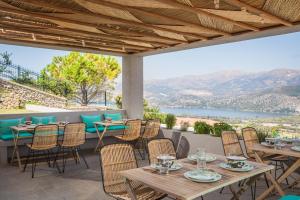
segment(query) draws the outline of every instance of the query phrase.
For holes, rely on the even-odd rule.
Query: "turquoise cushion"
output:
[[[123,130],[127,127],[123,125],[116,125],[115,126],[111,126],[107,129],[110,131],[117,130]],[[89,133],[96,133],[96,128],[88,128],[85,130]],[[105,131],[104,130],[104,127],[102,126],[98,126],[98,130],[101,132]]]
[[[52,123],[57,121],[55,116],[43,116],[39,117],[35,116],[32,116],[31,119],[33,124],[41,124],[46,125],[50,123],[51,121]]]
[[[104,116],[105,119],[110,118],[114,121],[121,121],[123,118],[121,113],[105,113]]]
[[[80,115],[82,122],[86,124],[86,131],[89,128],[94,128],[94,122],[100,122],[101,120],[101,116],[99,115]]]
[[[288,195],[284,196],[281,198],[279,199],[282,200],[300,200],[300,196],[292,195]]]
[[[5,141],[9,140],[13,140],[14,139],[14,135],[12,134],[5,134],[7,135],[2,135],[1,134],[0,139]],[[19,137],[31,137],[34,135],[32,133],[26,132],[20,132],[19,135]]]
[[[0,136],[5,135],[11,135],[12,133],[11,126],[16,126],[20,124],[18,123],[20,123],[24,124],[26,120],[25,117],[21,117],[23,118],[10,119],[6,119],[0,120]]]

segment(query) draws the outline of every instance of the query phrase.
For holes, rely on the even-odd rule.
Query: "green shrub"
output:
[[[220,137],[223,130],[224,131],[229,131],[234,130],[231,125],[228,124],[223,122],[219,122],[221,123],[215,123],[213,127],[213,134],[212,134],[213,136]]]
[[[160,119],[160,121],[161,123],[165,123],[166,115],[166,114],[158,112],[144,112],[144,120],[159,119]]]
[[[167,114],[165,120],[166,125],[167,129],[171,129],[175,126],[176,122],[176,116],[172,114]]]
[[[211,132],[212,128],[210,125],[205,122],[200,121],[196,121],[194,125],[194,132],[198,134],[209,134]]]

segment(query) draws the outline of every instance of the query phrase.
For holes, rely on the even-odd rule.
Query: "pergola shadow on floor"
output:
[[[36,176],[33,180],[31,177],[30,164],[25,173],[20,171],[18,167],[6,166],[0,166],[0,199],[11,200],[22,200],[26,199],[35,200],[84,200],[101,200],[112,199],[104,193],[102,186],[101,171],[99,161],[99,156],[90,150],[89,152],[85,152],[87,160],[90,166],[90,170],[85,168],[84,164],[75,165],[74,160],[70,159],[67,163],[65,174],[58,174],[56,168],[49,168],[46,163],[40,163],[37,168]],[[232,195],[228,188],[226,188],[221,195],[218,190],[203,197],[206,199],[222,199],[224,200],[231,199]],[[266,188],[265,182],[262,178],[258,183],[257,188],[257,194],[263,192]],[[241,200],[250,200],[251,196],[250,189],[242,196]],[[148,165],[148,160],[139,160],[139,166]],[[299,188],[294,191],[292,190],[288,190],[289,194],[300,194],[300,190]],[[279,197],[275,195],[267,199],[278,199]]]

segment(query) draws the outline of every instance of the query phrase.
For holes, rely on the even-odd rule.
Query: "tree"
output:
[[[52,63],[47,66],[42,72],[42,78],[39,82],[44,84],[46,86],[51,90],[57,93],[63,93],[60,95],[66,95],[66,89],[69,96],[75,97],[82,105],[88,105],[91,101],[105,90],[110,90],[114,88],[114,79],[117,78],[121,71],[119,64],[115,58],[109,56],[105,56],[85,53],[86,54],[82,54],[77,52],[72,52],[65,56],[58,56],[53,58]],[[49,83],[50,84],[45,84],[45,81]],[[59,85],[59,88],[56,87]]]
[[[7,52],[2,52],[4,53],[0,53],[0,73],[1,73],[5,72],[7,67],[11,65],[12,65],[11,56],[13,54],[11,54]]]

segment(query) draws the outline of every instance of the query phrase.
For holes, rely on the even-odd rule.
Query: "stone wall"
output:
[[[50,107],[64,108],[65,107],[67,103],[67,99],[62,97],[57,96],[43,91],[26,86],[13,82],[1,79],[0,80],[0,109],[9,109],[18,108],[24,106],[27,102],[31,102]]]

